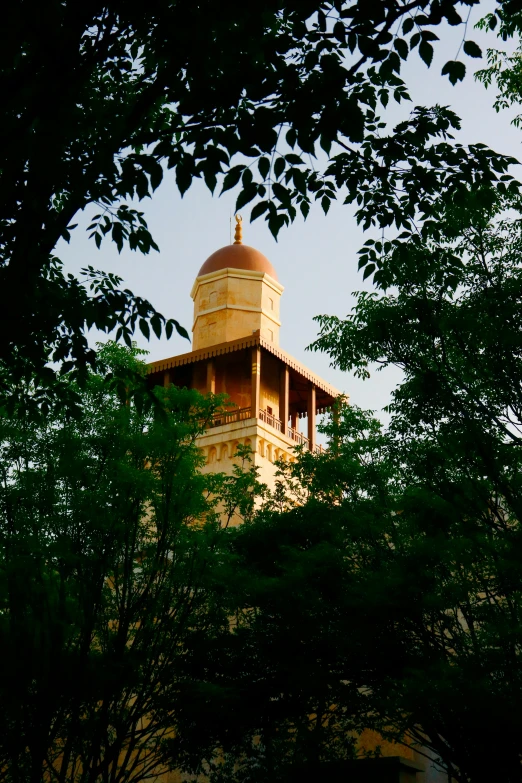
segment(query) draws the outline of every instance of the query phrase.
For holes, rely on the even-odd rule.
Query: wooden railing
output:
[[[222,413],[216,414],[210,424],[211,427],[216,427],[235,422],[246,420],[251,418],[251,407],[234,410]]]
[[[250,407],[232,410],[227,412],[216,414],[210,424],[210,427],[216,427],[235,422],[243,421],[252,418],[251,414],[252,412]],[[259,410],[258,415],[259,419],[273,428],[278,432],[282,432],[282,421],[265,410]],[[302,445],[309,448],[309,439],[302,433],[291,427],[287,427],[286,436],[298,445]],[[314,453],[324,453],[324,446],[315,444],[314,449]]]
[[[297,445],[303,445],[308,447],[309,443],[309,439],[305,435],[290,427],[288,427],[287,432],[288,437],[294,441],[295,441]]]
[[[305,435],[290,427],[288,427],[287,432],[287,436],[294,441],[295,441],[296,445],[302,445],[309,448],[309,439]],[[317,443],[314,447],[314,453],[324,453],[325,451],[324,447]]]
[[[265,423],[268,424],[275,429],[280,432],[282,432],[282,421],[266,411],[267,410],[259,410],[259,419]]]

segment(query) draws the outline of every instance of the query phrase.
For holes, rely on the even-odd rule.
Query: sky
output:
[[[299,218],[288,228],[283,228],[276,242],[262,218],[249,225],[247,208],[243,210],[243,241],[264,253],[271,261],[285,290],[282,297],[280,343],[282,348],[350,397],[352,403],[375,411],[385,420],[382,408],[389,403],[391,392],[400,379],[400,372],[394,368],[374,373],[365,381],[331,367],[329,356],[305,350],[317,335],[317,325],[313,319],[317,314],[348,315],[354,303],[353,291],[371,288],[371,282],[362,283],[362,274],[357,271],[357,252],[366,239],[376,235],[370,230],[365,234],[354,219],[354,207],[334,203],[326,217],[317,202],[306,221]],[[84,230],[89,223],[88,214],[80,215],[78,228],[72,232],[70,244],[62,242],[56,250],[67,271],[77,274],[88,265],[118,274],[134,293],[148,299],[164,316],[176,318],[191,333],[193,307],[190,290],[200,267],[211,253],[230,242],[230,219],[234,212],[235,192],[212,196],[203,183],[196,182],[182,199],[175,185],[173,172],[167,172],[163,182],[151,198],[139,203],[161,252],[143,256],[124,248],[120,256],[113,243],[106,240],[99,251]],[[481,142],[500,152],[522,159],[522,133],[510,124],[513,112],[496,113],[492,107],[495,95],[493,87],[487,90],[473,79],[473,72],[485,62],[464,57],[468,70],[465,80],[454,87],[440,73],[442,65],[449,59],[455,59],[462,40],[462,28],[440,27],[437,32],[442,41],[435,43],[435,58],[429,70],[415,52],[402,71],[413,103],[399,107],[390,104],[383,118],[393,123],[403,120],[415,105],[450,105],[463,120],[458,140],[465,144]],[[190,351],[190,344],[176,334],[169,340],[152,338],[149,342],[137,333],[137,344],[149,351],[151,361]],[[495,5],[488,0],[472,11],[467,36],[485,49],[499,44],[493,34],[487,35],[472,29],[476,21]],[[101,337],[92,332],[92,343]]]

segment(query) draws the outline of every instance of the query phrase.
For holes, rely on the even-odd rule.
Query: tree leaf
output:
[[[339,42],[344,43],[346,38],[346,34],[345,25],[340,21],[338,21],[334,24],[333,33],[334,36]]]
[[[448,61],[443,67],[441,71],[441,75],[448,75],[450,81],[454,86],[458,81],[462,81],[464,78],[466,70],[464,63],[457,61]]]
[[[469,40],[464,42],[463,47],[464,52],[469,56],[473,58],[482,58],[482,51],[480,47],[473,41]]]
[[[181,195],[183,196],[190,186],[192,182],[192,174],[189,166],[180,163],[176,168],[176,183]]]
[[[258,168],[261,176],[264,181],[267,177],[270,169],[270,160],[266,157],[261,157],[258,162]]]
[[[423,40],[419,44],[419,54],[421,58],[426,64],[429,68],[432,62],[434,53],[432,45]]]
[[[291,203],[291,198],[289,190],[279,183],[275,182],[272,185],[272,190],[274,195],[284,206],[288,207]]]
[[[145,337],[146,337],[148,341],[150,338],[150,329],[148,321],[143,318],[139,318],[139,324],[140,330]]]
[[[239,210],[255,198],[257,194],[257,188],[255,184],[250,184],[241,191],[238,196],[236,202],[236,210]]]
[[[279,157],[275,159],[274,168],[274,172],[276,179],[279,179],[284,171],[285,167],[285,161],[284,157]]]
[[[405,40],[400,38],[396,38],[394,42],[394,46],[399,54],[402,60],[406,60],[408,56],[409,50],[408,44]]]
[[[266,212],[268,208],[269,202],[267,201],[261,201],[252,208],[251,215],[251,222],[252,222]]]
[[[173,319],[169,319],[166,326],[170,324],[173,324],[178,334],[184,338],[188,340],[191,340],[187,331],[177,320]]]
[[[224,178],[221,194],[232,188],[237,185],[246,166],[242,165],[237,165],[228,171]]]
[[[150,319],[150,325],[151,325],[155,335],[159,339],[161,338],[162,326],[161,319],[157,313]]]
[[[376,268],[375,264],[371,263],[365,266],[363,276],[363,280],[365,280],[370,276],[372,275]]]

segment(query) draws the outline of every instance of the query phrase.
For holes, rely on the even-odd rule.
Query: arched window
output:
[[[209,464],[212,464],[216,462],[217,458],[217,451],[215,447],[211,447],[209,450],[208,461]]]
[[[226,460],[228,457],[228,446],[225,444],[221,446],[221,460]]]

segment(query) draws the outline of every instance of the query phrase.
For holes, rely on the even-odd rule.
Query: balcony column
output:
[[[171,384],[171,375],[169,370],[164,371],[163,382],[163,386],[168,388]]]
[[[207,362],[207,371],[206,392],[209,394],[215,394],[216,382],[215,363],[212,359]]]
[[[340,424],[341,398],[337,398],[334,402],[332,408],[332,415],[334,427],[333,449],[335,456],[339,456],[340,446],[339,428]]]
[[[260,402],[260,390],[261,368],[261,350],[259,346],[252,348],[251,363],[251,417],[257,419],[259,416]]]
[[[290,415],[291,421],[291,426],[293,430],[297,432],[299,427],[298,423],[298,419],[299,419],[297,410],[293,410]]]
[[[281,366],[280,371],[279,406],[279,417],[281,421],[281,432],[286,435],[288,431],[289,405],[289,369],[286,364]]]
[[[310,451],[314,451],[316,443],[316,387],[310,382],[308,389],[307,407],[308,427],[308,433],[309,447]]]

